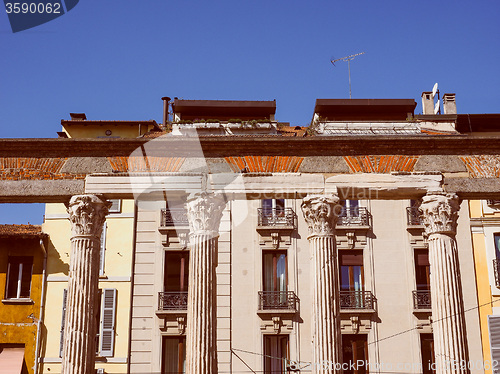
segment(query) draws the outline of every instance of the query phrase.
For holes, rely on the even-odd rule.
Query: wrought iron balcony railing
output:
[[[371,291],[340,291],[340,308],[343,309],[374,310],[375,308],[375,298]]]
[[[188,222],[187,213],[185,209],[181,208],[171,208],[169,209],[161,209],[161,215],[160,226],[164,227],[175,226],[188,226]]]
[[[422,226],[423,222],[421,218],[421,214],[418,208],[419,207],[408,207],[406,208],[407,216],[407,225],[410,226]]]
[[[258,226],[275,226],[273,227],[286,226],[295,227],[295,214],[292,208],[258,208]]]
[[[158,310],[187,310],[188,294],[187,292],[159,292],[158,297]]]
[[[496,286],[500,288],[500,260],[496,259],[494,259],[493,262],[493,266],[495,278],[495,282]]]
[[[297,297],[293,291],[259,291],[259,310],[274,310],[278,309],[286,311],[297,311]]]
[[[340,215],[338,218],[337,226],[369,226],[369,216],[367,208],[363,207],[357,207],[349,208],[343,207]]]
[[[413,291],[413,302],[414,310],[421,310],[425,309],[430,310],[431,308],[431,295],[429,290],[415,290],[417,291]]]

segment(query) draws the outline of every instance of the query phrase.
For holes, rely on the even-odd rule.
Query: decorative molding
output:
[[[331,236],[335,235],[335,227],[342,207],[339,203],[340,198],[336,195],[330,194],[332,195],[310,195],[304,198],[301,207],[309,229],[309,237],[316,236]]]
[[[444,234],[455,235],[456,233],[459,205],[458,195],[441,192],[430,192],[422,198],[422,202],[420,206],[420,210],[422,213],[422,218],[425,228],[425,232],[428,236],[434,234]]]
[[[108,210],[111,206],[111,202],[107,201],[101,197],[90,194],[73,196],[67,206],[67,211],[69,215],[69,219],[72,224],[72,236],[92,236],[98,239],[101,235],[103,226]]]

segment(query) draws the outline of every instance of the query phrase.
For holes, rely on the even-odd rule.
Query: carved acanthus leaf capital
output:
[[[112,203],[98,196],[90,194],[86,195],[76,195],[72,197],[67,205],[67,210],[71,224],[73,236],[85,235],[100,238],[105,218]]]
[[[193,195],[186,204],[189,224],[190,226],[191,234],[198,234],[202,233],[217,236],[219,228],[220,221],[222,217],[222,213],[226,204],[224,197],[220,194],[201,192]]]
[[[426,234],[429,235],[438,233],[455,235],[456,231],[459,207],[459,200],[457,195],[455,194],[440,192],[432,192],[434,193],[429,193],[422,198],[422,202],[419,208],[422,214],[421,216],[424,224]]]
[[[335,235],[335,227],[342,207],[339,204],[339,197],[335,195],[309,195],[303,199],[301,206],[307,224],[308,224],[310,236],[321,235]]]

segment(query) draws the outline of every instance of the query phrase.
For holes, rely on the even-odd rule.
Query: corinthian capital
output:
[[[429,193],[423,197],[422,202],[419,208],[421,212],[426,234],[429,235],[437,233],[455,235],[457,223],[459,206],[459,200],[457,195],[441,192],[436,192],[434,193]]]
[[[334,235],[335,231],[335,226],[342,207],[338,204],[340,198],[335,195],[309,195],[303,199],[301,206],[304,216],[309,228],[309,236],[320,235]]]
[[[102,231],[103,225],[111,203],[95,195],[89,194],[85,195],[76,195],[71,198],[67,208],[72,228],[72,235],[75,236],[81,235],[92,236],[100,238]]]
[[[196,234],[203,233],[217,236],[222,213],[226,203],[222,195],[213,193],[201,192],[193,195],[186,204],[189,224],[192,233]]]

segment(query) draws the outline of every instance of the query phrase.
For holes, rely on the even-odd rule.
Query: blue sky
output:
[[[319,98],[349,98],[347,62],[340,62],[333,66],[329,60],[361,52],[366,53],[351,62],[353,98],[414,98],[418,104],[416,112],[421,112],[420,94],[439,82],[441,93],[452,92],[457,94],[457,108],[460,113],[499,113],[500,89],[500,4],[497,0],[459,1],[304,1],[256,0],[252,1],[82,0],[75,8],[63,16],[36,28],[12,34],[5,12],[0,15],[0,138],[55,137],[62,119],[69,119],[69,112],[85,112],[88,119],[127,120],[162,119],[162,96],[196,99],[277,100],[277,119],[295,125],[307,125],[311,119],[315,100]],[[41,222],[42,207],[1,210],[0,223]]]

